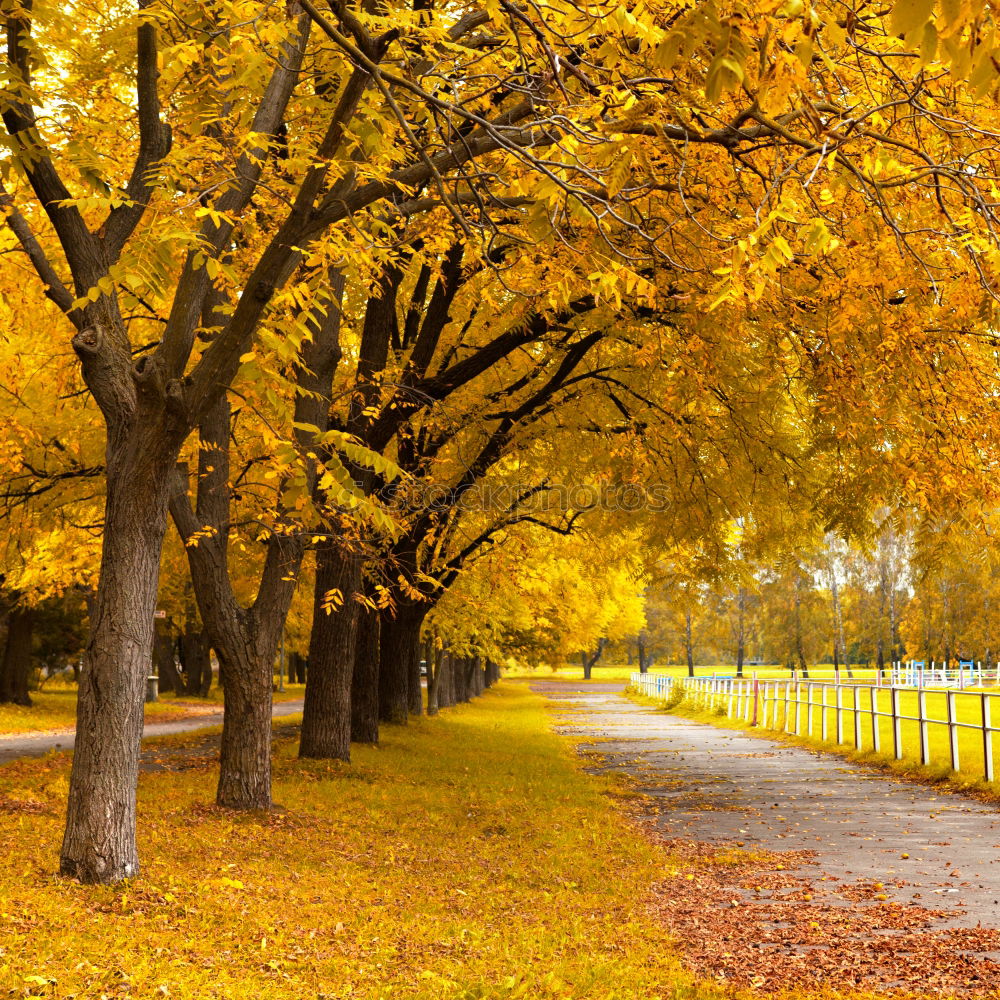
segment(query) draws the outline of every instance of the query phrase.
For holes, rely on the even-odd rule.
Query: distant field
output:
[[[583,669],[581,665],[567,664],[555,670],[547,667],[533,669],[520,667],[506,668],[503,676],[579,680],[583,679]],[[634,672],[638,672],[638,666],[618,663],[596,665],[592,670],[591,680],[595,682],[627,681]],[[773,665],[761,666],[744,665],[743,676],[750,678],[755,675],[762,679],[788,678],[792,675],[787,668]],[[697,665],[694,670],[695,677],[726,676],[735,676],[735,666],[731,664]],[[841,667],[841,678],[845,681],[851,679],[867,682],[873,681],[876,672],[873,668],[851,667],[849,674],[847,668]],[[684,666],[656,666],[650,669],[650,673],[677,677],[688,676],[688,668]],[[809,667],[813,676],[832,677],[834,672],[833,664],[819,664]]]

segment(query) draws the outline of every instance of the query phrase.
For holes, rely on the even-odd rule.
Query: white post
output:
[[[860,751],[862,748],[861,700],[860,702],[861,690],[861,686],[857,684],[854,688],[853,700],[854,704],[854,735],[855,749]]]
[[[922,688],[917,691],[918,697],[918,721],[920,740],[920,747],[921,763],[928,766],[930,762],[928,722],[926,711],[926,691]]]
[[[842,686],[838,684],[835,689],[835,701],[836,741],[838,745],[843,744],[843,724],[842,701]]]
[[[878,699],[881,689],[876,687],[870,690],[871,699],[873,748],[876,753],[881,751]]]
[[[901,693],[899,688],[895,687],[891,689],[891,705],[894,753],[895,759],[899,760],[903,759],[902,724],[900,705],[900,697]]]
[[[984,760],[984,776],[986,781],[990,782],[994,781],[994,769],[990,695],[984,692],[981,696],[982,701],[981,708]]]
[[[956,691],[947,691],[946,696],[948,728],[949,732],[949,745],[952,771],[958,772],[960,768],[957,718]]]

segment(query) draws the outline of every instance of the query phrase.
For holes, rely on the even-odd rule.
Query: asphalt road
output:
[[[72,751],[76,734],[72,731],[63,731],[22,735],[0,736],[0,765],[22,757],[41,757],[52,750]],[[143,731],[143,738],[198,731],[222,724],[223,715],[221,707],[219,711],[171,722],[147,723]],[[296,701],[275,703],[272,708],[272,718],[278,718],[293,715],[302,711],[303,707],[302,699]]]
[[[975,971],[976,992],[1000,988],[1000,810],[976,800],[855,766],[840,757],[689,720],[631,702],[620,694],[622,685],[537,682],[531,686],[565,708],[558,728],[579,740],[590,771],[625,771],[634,777],[649,806],[647,819],[668,842],[691,841],[711,847],[788,853],[785,875],[798,880],[798,900],[841,911],[863,895],[867,914],[891,913],[899,926],[909,911],[922,929],[911,941],[963,941],[950,951]],[[729,896],[741,922],[753,922],[760,911],[762,928],[774,925],[774,903],[782,894],[749,889],[734,879]],[[896,935],[893,927],[876,925],[862,947],[871,951],[874,935]],[[948,948],[943,948],[935,973],[950,976]],[[916,986],[899,975],[900,985]]]

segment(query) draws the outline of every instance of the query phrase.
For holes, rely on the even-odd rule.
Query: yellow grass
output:
[[[520,685],[511,685],[437,718],[388,729],[381,748],[357,748],[353,765],[298,762],[290,736],[277,744],[275,797],[289,812],[245,817],[210,808],[215,776],[213,767],[143,775],[140,784],[142,878],[125,888],[92,888],[54,878],[68,776],[63,759],[21,762],[0,769],[0,909],[4,930],[0,959],[0,995],[78,997],[287,998],[489,1000],[616,1000],[713,995],[712,990],[688,992],[666,933],[647,918],[643,899],[666,865],[665,854],[639,837],[605,796],[611,781],[582,774],[564,740],[550,732],[544,703]]]

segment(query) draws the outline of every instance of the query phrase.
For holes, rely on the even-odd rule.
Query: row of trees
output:
[[[740,567],[740,579],[686,577],[681,566],[650,581],[645,590],[644,628],[623,647],[642,670],[652,659],[671,664],[733,664],[741,671],[744,663],[780,664],[801,669],[817,663],[884,667],[899,659],[995,661],[1000,647],[1000,614],[996,586],[997,547],[987,535],[972,541],[967,533],[956,534],[953,528],[886,524],[872,537],[847,543],[832,535],[771,556],[772,561]],[[743,661],[738,655],[743,634]]]
[[[438,704],[445,688],[436,650],[473,662],[529,651],[598,653],[605,641],[641,631],[640,582],[683,549],[690,578],[725,573],[802,522],[862,534],[891,486],[904,482],[914,503],[953,509],[994,490],[996,241],[993,44],[972,4],[939,15],[901,3],[894,13],[833,5],[752,10],[659,0],[634,5],[366,3],[113,2],[73,19],[54,0],[4,0],[2,293],[4,596],[18,610],[70,592],[85,595],[89,620],[61,871],[105,883],[137,875],[135,792],[144,682],[152,660],[158,607],[216,651],[227,691],[217,802],[236,809],[269,807],[272,667],[282,634],[309,660],[300,754],[349,760],[351,740],[377,741],[380,726],[421,711],[420,646],[431,637]]]

